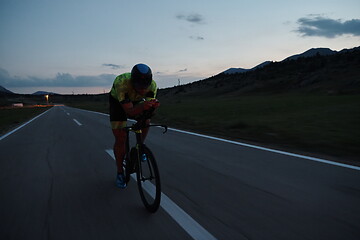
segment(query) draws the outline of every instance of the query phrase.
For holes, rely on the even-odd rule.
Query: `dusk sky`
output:
[[[360,0],[304,0],[298,1],[220,0],[103,0],[99,1],[87,0],[0,0],[0,85],[14,92],[21,93],[32,93],[39,90],[51,91],[59,93],[101,93],[109,91],[115,76],[128,71],[137,63],[146,63],[152,68],[154,77],[160,88],[171,87],[178,84],[178,79],[183,83],[199,80],[215,75],[231,67],[242,68],[251,68],[265,61],[280,61],[291,55],[302,53],[311,48],[324,47],[338,50],[360,46]]]

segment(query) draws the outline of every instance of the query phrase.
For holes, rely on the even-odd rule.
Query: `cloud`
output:
[[[10,78],[10,76],[8,72],[9,71],[4,70],[6,69],[0,68],[0,81],[4,79],[6,79]]]
[[[204,37],[198,36],[191,36],[188,38],[195,40],[200,40],[198,41],[204,40]]]
[[[204,23],[204,19],[202,15],[198,14],[194,13],[196,14],[189,14],[187,15],[179,14],[175,17],[180,20],[184,20],[192,23],[200,24]]]
[[[125,67],[121,65],[111,64],[102,64],[102,66],[106,67],[110,67],[112,69],[120,69]]]
[[[312,36],[317,36],[329,38],[334,38],[341,35],[348,34],[356,36],[360,36],[360,19],[354,19],[346,21],[330,19],[331,18],[325,18],[321,16],[317,15],[308,15],[310,16],[298,19],[297,23],[300,25],[296,31],[300,33],[305,37]]]
[[[187,70],[187,68],[183,69],[178,71],[179,72],[186,72]]]
[[[12,76],[4,69],[0,68],[0,86],[7,87],[86,87],[107,86],[111,86],[116,75],[112,74],[103,74],[95,76],[73,76],[68,73],[59,73],[53,78],[42,78],[31,76],[25,78],[23,77]]]

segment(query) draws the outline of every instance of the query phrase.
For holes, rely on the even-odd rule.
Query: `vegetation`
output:
[[[53,96],[52,99],[53,102],[62,103],[68,106],[72,107],[85,109],[99,112],[108,113],[109,106],[108,99],[108,94],[100,94],[96,95],[63,95]]]
[[[296,95],[280,94],[276,95],[257,95],[221,98],[191,98],[164,100],[154,120],[174,127],[232,139],[246,141],[283,149],[291,149],[349,159],[358,159],[360,152],[360,101],[360,95],[340,95],[336,96],[320,95],[309,95],[301,94]]]
[[[50,108],[48,107],[25,107],[21,108],[1,108],[0,111],[0,135],[4,134],[12,129],[16,127],[20,124],[27,121]]]

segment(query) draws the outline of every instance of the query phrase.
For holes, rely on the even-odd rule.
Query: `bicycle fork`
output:
[[[150,180],[154,179],[153,175],[153,171],[150,165],[150,159],[149,159],[146,161],[149,169],[149,177],[144,177],[143,172],[143,170],[141,166],[142,164],[141,160],[142,158],[142,154],[145,154],[144,148],[144,144],[142,141],[142,130],[138,130],[134,132],[136,133],[136,139],[137,145],[136,143],[137,154],[137,158],[138,172],[140,175],[141,182],[142,181]],[[147,156],[148,158],[150,157],[148,156]]]

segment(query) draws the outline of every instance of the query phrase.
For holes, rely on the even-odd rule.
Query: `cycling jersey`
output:
[[[155,98],[156,96],[157,90],[157,86],[154,80],[153,79],[151,83],[147,90],[149,90],[148,91],[145,96],[138,94],[132,86],[131,83],[131,73],[125,73],[116,77],[114,81],[113,86],[110,93],[113,98],[117,100],[121,103],[125,103],[130,102],[137,103],[141,101],[145,98],[145,99],[150,98]]]

